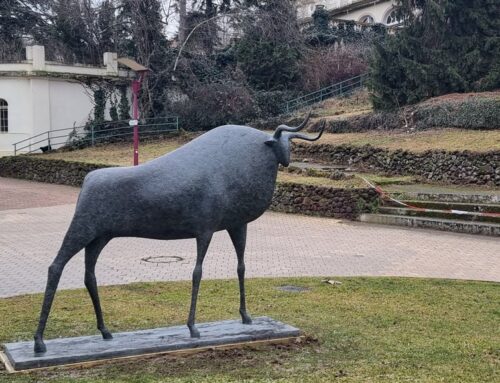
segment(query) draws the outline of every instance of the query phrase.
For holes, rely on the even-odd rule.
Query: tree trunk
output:
[[[178,35],[179,45],[180,45],[185,41],[186,35],[186,20],[187,16],[186,5],[186,0],[178,0],[179,2],[179,30]]]

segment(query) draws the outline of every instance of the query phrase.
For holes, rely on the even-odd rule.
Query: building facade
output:
[[[15,63],[0,63],[0,155],[7,155],[13,153],[13,144],[20,141],[48,131],[71,128],[75,126],[82,126],[92,117],[94,106],[93,92],[91,86],[92,82],[103,80],[120,82],[128,84],[133,75],[130,71],[118,69],[117,54],[109,52],[104,54],[104,67],[95,67],[79,65],[68,65],[45,61],[45,50],[43,46],[28,46],[26,50],[26,60]],[[105,113],[109,118],[109,103]],[[32,145],[36,145],[36,138]]]
[[[299,0],[297,6],[297,11],[298,19],[303,22],[310,20],[317,6],[322,6],[329,11],[331,17],[335,19],[352,20],[358,22],[370,24],[377,23],[388,25],[396,25],[398,22],[395,17],[393,0]]]

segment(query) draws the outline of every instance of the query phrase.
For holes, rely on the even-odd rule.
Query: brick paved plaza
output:
[[[500,281],[500,242],[497,238],[365,224],[347,221],[268,212],[258,220],[250,224],[246,255],[247,277],[296,276],[401,276],[450,278]],[[79,189],[71,187],[0,178],[0,297],[43,291],[48,267],[55,256],[71,219]],[[97,265],[97,278],[100,285],[122,284],[140,281],[181,280],[190,279],[195,259],[195,240],[161,241],[131,238],[113,239],[102,253]],[[227,233],[223,232],[215,234],[204,264],[204,278],[236,278],[236,257]],[[60,283],[61,288],[83,288],[83,252],[79,252],[67,265]]]

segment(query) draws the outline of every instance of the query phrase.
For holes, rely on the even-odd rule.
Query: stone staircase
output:
[[[393,192],[388,194],[409,205],[426,209],[425,211],[407,208],[390,201],[384,201],[376,214],[364,214],[359,218],[363,222],[432,229],[452,232],[493,236],[500,236],[500,216],[484,216],[469,214],[460,212],[479,212],[500,213],[500,195],[484,193],[479,194],[467,193],[442,193],[408,192],[401,193]]]

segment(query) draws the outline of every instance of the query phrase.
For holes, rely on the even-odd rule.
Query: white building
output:
[[[45,60],[45,51],[43,46],[31,46],[26,48],[26,60],[18,63],[0,63],[0,155],[12,154],[14,143],[45,132],[70,128],[84,125],[92,115],[94,107],[93,92],[87,84],[97,80],[115,81],[128,83],[133,73],[127,70],[118,69],[117,54],[109,52],[104,54],[104,67],[96,67],[80,65],[66,65]],[[105,113],[109,115],[109,104]]]
[[[317,6],[324,6],[329,12],[331,17],[336,19],[351,20],[364,23],[379,23],[387,25],[393,25],[398,23],[395,17],[393,0],[299,0],[297,8],[298,15],[298,19],[303,22],[307,22],[312,16]]]

